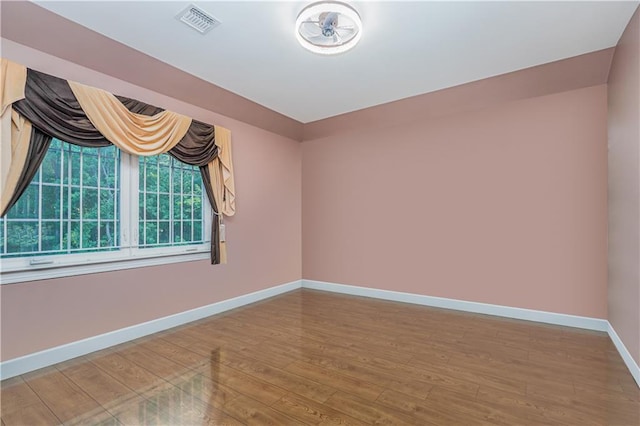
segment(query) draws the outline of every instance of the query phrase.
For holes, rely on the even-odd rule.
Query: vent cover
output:
[[[222,23],[221,22],[206,12],[192,4],[175,17],[180,21],[186,24],[200,33],[205,34]]]

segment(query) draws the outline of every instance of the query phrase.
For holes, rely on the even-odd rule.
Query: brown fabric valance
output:
[[[230,132],[226,129],[206,124],[178,114],[132,99],[116,96],[104,91],[68,81],[32,70],[2,59],[3,76],[0,80],[3,128],[0,144],[2,175],[2,215],[17,201],[37,170],[53,137],[74,144],[87,147],[100,147],[112,144],[127,152],[137,155],[155,155],[166,152],[182,162],[200,167],[207,195],[216,215],[212,229],[212,263],[219,263],[226,258],[225,247],[219,240],[219,228],[223,215],[232,216],[235,212],[235,194],[231,156]],[[11,113],[11,135],[4,129]],[[220,133],[220,142],[216,137]]]
[[[37,172],[45,156],[51,142],[52,137],[43,133],[24,120],[24,126],[20,131],[20,135],[16,140],[21,151],[21,159],[12,163],[7,181],[7,187],[11,186],[14,189],[2,192],[1,208],[2,216],[6,215],[10,207],[14,205],[22,195]]]
[[[109,141],[95,128],[81,108],[67,81],[62,79],[32,70],[27,68],[27,75],[24,99],[14,103],[13,108],[40,130],[51,136],[72,144],[89,147],[101,147],[110,145]]]

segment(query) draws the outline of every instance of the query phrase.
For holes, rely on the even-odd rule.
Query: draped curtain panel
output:
[[[38,72],[1,58],[0,92],[2,129],[0,133],[1,200],[0,209],[3,217],[18,200],[37,171],[45,155],[52,138],[85,147],[102,147],[112,144],[129,154],[147,156],[168,153],[180,161],[200,168],[206,193],[214,212],[211,240],[211,260],[213,264],[226,263],[226,243],[220,240],[220,229],[224,216],[233,216],[235,212],[235,190],[231,150],[231,136],[229,130],[219,126],[210,125],[139,101],[114,95],[105,91]]]

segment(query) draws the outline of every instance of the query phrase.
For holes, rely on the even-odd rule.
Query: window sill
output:
[[[39,265],[34,265],[26,269],[22,269],[11,271],[2,270],[0,274],[0,285],[13,284],[23,282],[65,277],[121,270],[168,264],[204,260],[210,259],[210,251],[200,251],[188,253],[160,254],[142,257],[99,260],[99,259],[89,261],[81,264],[67,265],[57,265],[53,264]]]

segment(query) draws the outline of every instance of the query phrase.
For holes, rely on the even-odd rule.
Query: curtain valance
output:
[[[0,135],[1,197],[0,209],[3,216],[20,197],[39,168],[52,138],[86,147],[100,147],[113,144],[127,153],[146,156],[168,153],[180,161],[200,168],[206,192],[215,213],[212,229],[211,248],[212,263],[224,263],[226,259],[224,242],[220,242],[220,226],[223,215],[230,216],[235,215],[235,197],[230,132],[225,128],[211,125],[132,99],[113,95],[105,91],[48,75],[2,59],[1,64],[0,91],[2,130]]]

